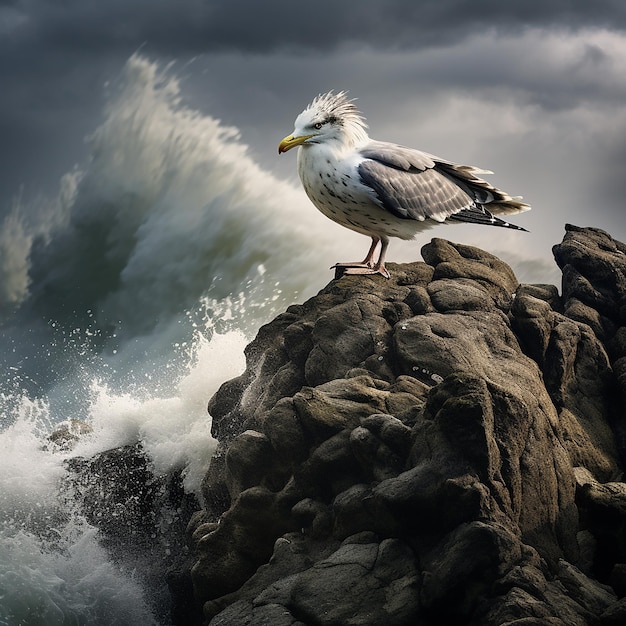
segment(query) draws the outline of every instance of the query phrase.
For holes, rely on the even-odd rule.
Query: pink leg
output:
[[[373,259],[375,251],[380,240],[378,237],[372,237],[372,243],[368,252],[364,260],[360,262],[351,262],[337,263],[331,267],[331,269],[339,267],[354,268],[373,268],[374,264]]]
[[[371,267],[375,266],[374,265],[373,260],[374,254],[379,243],[380,239],[376,237],[372,237],[372,243],[366,257],[361,264]]]
[[[390,275],[385,266],[385,260],[387,249],[390,241],[386,238],[381,238],[381,249],[379,257],[374,269],[379,273],[385,277],[390,279]]]

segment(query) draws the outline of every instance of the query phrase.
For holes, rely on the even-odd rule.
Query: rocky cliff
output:
[[[553,252],[563,272],[562,292],[549,285],[520,285],[508,265],[484,251],[436,238],[422,249],[424,262],[390,267],[392,278],[341,276],[306,303],[293,306],[262,329],[246,350],[247,366],[243,376],[225,383],[209,403],[214,432],[221,443],[203,485],[204,507],[191,521],[195,553],[191,575],[195,599],[211,626],[387,624],[578,625],[626,623],[626,560],[626,485],[622,480],[626,419],[626,246],[602,231],[568,226],[566,236]]]
[[[561,293],[552,285],[520,285],[508,265],[484,251],[436,238],[422,249],[424,262],[390,266],[392,278],[339,276],[306,303],[293,306],[262,329],[246,350],[247,367],[243,375],[224,384],[209,403],[214,435],[221,442],[204,481],[202,505],[181,490],[180,476],[155,478],[139,445],[68,463],[70,487],[114,557],[131,563],[159,598],[155,610],[165,624],[226,626],[463,625],[482,626],[608,626],[626,623],[626,486],[622,473],[626,456],[626,246],[600,230],[568,226],[564,240],[553,251],[564,276]]]

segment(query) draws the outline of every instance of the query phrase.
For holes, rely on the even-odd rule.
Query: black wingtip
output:
[[[455,221],[480,225],[501,227],[528,232],[526,229],[515,224],[510,223],[494,215],[482,205],[473,205],[463,209],[457,213],[451,215],[446,219]]]

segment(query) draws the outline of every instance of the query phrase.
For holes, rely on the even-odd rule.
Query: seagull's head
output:
[[[367,125],[363,117],[345,91],[336,94],[331,91],[325,94],[318,95],[311,103],[296,119],[293,133],[282,140],[278,147],[279,154],[298,146],[307,146],[323,144],[335,147],[337,149],[347,148],[351,149],[367,141]]]

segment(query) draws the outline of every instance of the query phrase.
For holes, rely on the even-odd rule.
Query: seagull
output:
[[[389,279],[389,273],[385,267],[385,259],[390,237],[411,240],[419,233],[437,224],[463,222],[526,231],[496,216],[513,214],[529,210],[530,206],[496,188],[478,176],[492,172],[471,166],[459,165],[424,152],[392,143],[369,139],[366,120],[345,91],[335,93],[331,91],[317,96],[296,119],[293,133],[279,142],[278,153],[282,154],[298,146],[297,170],[306,194],[319,211],[338,224],[372,238],[372,244],[364,260],[360,262],[337,263],[333,268],[341,268],[344,274],[379,274]],[[374,257],[380,244],[380,253]]]

